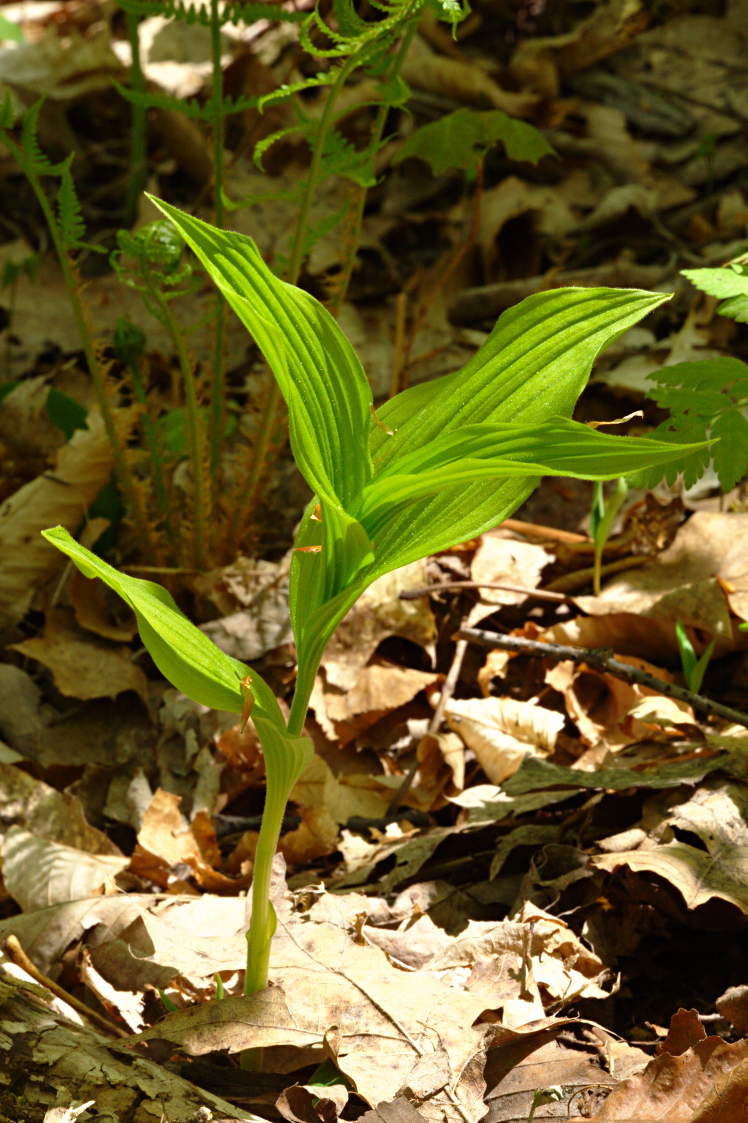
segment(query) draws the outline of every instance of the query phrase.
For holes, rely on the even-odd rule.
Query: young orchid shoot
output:
[[[75,542],[63,528],[45,531],[45,537],[73,560],[86,576],[101,578],[135,610],[141,637],[163,675],[190,698],[253,722],[266,759],[267,794],[254,867],[245,994],[266,987],[275,917],[269,896],[271,866],[288,797],[314,752],[303,730],[315,676],[327,642],[344,615],[372,582],[392,570],[485,532],[513,514],[544,474],[605,480],[676,461],[693,447],[644,439],[612,436],[569,419],[596,357],[609,344],[669,297],[638,290],[566,288],[531,296],[503,314],[479,351],[461,370],[405,391],[375,410],[370,387],[355,351],[329,312],[308,293],[275,277],[251,239],[212,226],[154,199],[197,257],[263,352],[287,405],[292,454],[313,494],[296,536],[290,579],[290,612],[298,659],[296,686],[287,724],[269,687],[257,673],[221,651],[179,611],[169,594],[155,583],[124,576]]]

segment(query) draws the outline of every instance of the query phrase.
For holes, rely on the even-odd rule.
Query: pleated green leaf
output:
[[[312,296],[273,277],[251,239],[216,229],[154,199],[190,245],[264,352],[288,405],[292,451],[314,494],[298,532],[290,582],[290,608],[299,661],[297,695],[307,697],[319,658],[337,623],[369,583],[390,570],[486,531],[513,513],[547,472],[602,480],[641,467],[675,461],[686,451],[667,442],[639,442],[596,432],[568,421],[599,352],[669,297],[638,290],[569,288],[533,295],[503,314],[479,351],[462,369],[429,384],[408,389],[373,413],[369,388],[358,359],[335,321]],[[303,715],[291,711],[294,724]]]
[[[555,475],[604,481],[625,475],[646,466],[670,463],[673,458],[673,444],[649,439],[613,435],[564,418],[530,426],[489,424],[467,425],[446,433],[411,453],[396,458],[363,490],[357,509],[357,516],[374,537],[400,503],[409,503],[409,515],[416,518],[418,508],[412,502],[433,495],[441,495],[449,487],[505,477],[524,479],[528,476]],[[451,525],[441,527],[438,517],[430,528],[434,535],[451,532]],[[681,446],[679,456],[709,443],[703,442],[695,446]]]
[[[345,509],[371,476],[368,440],[372,399],[371,390],[356,353],[327,310],[308,293],[277,278],[264,262],[255,242],[241,234],[219,230],[156,198],[151,200],[171,220],[260,347],[277,380],[288,407],[291,444],[296,463],[312,489],[329,504]]]
[[[198,703],[223,711],[242,713],[245,707],[246,696],[241,683],[248,678],[253,699],[252,718],[285,732],[285,723],[275,696],[261,677],[247,666],[223,652],[179,610],[169,593],[156,583],[123,574],[74,540],[65,528],[59,526],[41,532],[47,541],[67,555],[87,578],[100,578],[129,605],[135,613],[142,641],[161,673],[177,689]]]

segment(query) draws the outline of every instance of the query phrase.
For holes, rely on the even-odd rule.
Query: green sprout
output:
[[[297,532],[290,577],[290,610],[299,670],[288,723],[271,690],[257,672],[222,652],[180,612],[170,595],[156,583],[123,575],[76,542],[61,526],[42,533],[88,576],[102,578],[135,612],[142,641],[162,674],[179,690],[199,703],[251,719],[264,751],[267,784],[265,806],[256,849],[244,990],[249,995],[265,987],[276,917],[269,896],[270,875],[286,804],[294,786],[314,754],[312,744],[303,731],[312,688],[323,652],[335,628],[365,589],[382,574],[481,534],[510,516],[546,474],[603,480],[678,458],[691,448],[643,439],[612,436],[569,419],[599,351],[669,297],[637,290],[564,289],[533,295],[503,315],[477,354],[459,372],[407,389],[375,411],[370,387],[355,351],[329,312],[308,293],[275,277],[250,238],[215,228],[163,202],[153,200],[188,243],[263,352],[287,405],[292,453],[313,494]]]
[[[683,673],[688,689],[695,694],[699,694],[705,673],[714,651],[716,640],[711,640],[699,658],[682,622],[678,620],[675,624],[675,630]]]
[[[627,481],[621,476],[617,481],[611,493],[606,499],[601,481],[596,481],[590,518],[590,532],[594,546],[593,579],[593,590],[595,595],[600,595],[603,551],[608,540],[616,517],[626,499],[629,489]]]

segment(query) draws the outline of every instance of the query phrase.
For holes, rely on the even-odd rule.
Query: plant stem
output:
[[[247,938],[247,966],[244,985],[244,994],[251,995],[267,986],[271,942],[276,926],[276,916],[270,897],[270,888],[273,860],[278,847],[283,817],[290,791],[285,785],[277,785],[268,773],[265,802],[256,849],[252,883],[252,912]]]
[[[334,295],[328,306],[334,316],[338,314],[347,294],[356,260],[356,255],[360,239],[368,188],[357,184],[357,193],[349,220],[350,226],[346,242],[346,253],[341,274],[335,287]],[[398,75],[417,27],[417,20],[413,19],[409,26],[407,26],[387,77],[389,82]],[[384,102],[378,108],[371,134],[371,145],[374,151],[378,148],[390,106]]]
[[[218,0],[211,0],[212,122],[214,198],[214,225],[222,229],[224,224],[223,176],[224,140],[223,80],[221,58],[221,26]],[[217,291],[215,309],[212,388],[210,434],[210,479],[216,495],[222,443],[225,424],[224,346],[225,302],[221,294]]]
[[[106,432],[112,451],[115,473],[124,495],[127,507],[138,537],[152,549],[152,538],[132,473],[126,459],[124,447],[120,439],[107,393],[105,372],[97,355],[92,333],[81,297],[75,269],[64,242],[51,205],[38,177],[25,158],[22,149],[5,133],[3,140],[27,179],[41,208],[60,264],[67,293]]]
[[[168,302],[155,286],[150,287],[151,296],[157,304],[164,324],[175,348],[184,385],[185,412],[190,458],[192,467],[194,498],[194,564],[199,570],[205,562],[206,539],[205,528],[207,517],[206,493],[204,475],[204,436],[193,366],[181,333],[171,312]]]
[[[131,124],[129,173],[126,200],[124,208],[126,225],[132,225],[137,215],[139,198],[145,182],[146,136],[146,108],[142,102],[133,102],[131,109]],[[134,91],[141,94],[145,93],[145,85],[141,62],[139,32],[140,16],[129,10],[126,14],[127,34],[131,49],[131,84]]]
[[[148,399],[138,366],[137,361],[133,359],[127,365],[131,375],[136,398],[143,407],[143,428],[151,467],[151,471],[157,504],[164,518],[164,527],[167,539],[172,551],[176,552],[177,544],[170,513],[167,492],[162,467],[162,459],[153,419],[148,412]]]

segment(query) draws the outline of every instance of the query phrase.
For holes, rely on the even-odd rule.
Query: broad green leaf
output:
[[[263,260],[253,240],[237,233],[219,230],[155,198],[153,202],[172,221],[257,342],[275,375],[288,407],[291,442],[295,460],[313,491],[329,504],[346,507],[371,476],[368,441],[372,394],[358,357],[331,315],[309,294],[276,278]]]
[[[553,149],[539,130],[526,122],[515,119],[500,110],[477,110],[461,108],[415,130],[405,141],[393,159],[395,164],[414,156],[428,162],[434,175],[438,176],[452,168],[474,170],[487,151],[498,143],[502,143],[510,159],[537,163],[544,155],[555,154]]]
[[[101,579],[129,605],[136,614],[139,632],[145,646],[160,671],[173,686],[198,703],[220,710],[241,713],[245,706],[245,695],[241,686],[242,680],[248,677],[254,701],[251,717],[255,720],[285,731],[285,723],[273,693],[261,677],[242,663],[224,653],[198,628],[183,615],[168,592],[156,583],[124,575],[75,541],[65,528],[59,526],[41,532],[46,539],[70,558],[86,577]]]
[[[669,297],[637,290],[591,289],[568,288],[531,296],[503,314],[479,352],[459,371],[430,385],[443,388],[415,396],[410,389],[377,410],[380,426],[372,426],[371,442],[375,457],[375,478],[384,470],[390,470],[396,459],[465,424],[488,423],[534,425],[558,416],[569,417],[588,378],[593,363],[603,348]],[[527,478],[454,485],[434,497],[400,509],[375,536],[375,576],[484,532],[512,514],[537,485],[537,475]],[[403,408],[402,402],[415,405],[412,412]]]
[[[378,409],[378,420],[384,428],[395,432],[391,438],[379,430],[373,435],[378,469],[403,452],[409,452],[449,430],[467,424],[490,422],[528,424],[571,415],[594,362],[603,349],[670,296],[635,290],[565,288],[536,294],[504,312],[480,349],[462,369],[432,384],[436,389],[417,398],[410,389],[404,392],[415,406],[404,417],[399,395]]]
[[[443,493],[447,487],[483,480],[544,475],[557,475],[596,480],[613,479],[649,465],[669,463],[693,450],[664,442],[612,435],[573,421],[562,418],[533,426],[520,426],[489,424],[466,426],[445,434],[410,454],[399,457],[363,490],[357,514],[372,538],[377,537],[389,514],[397,504]]]

